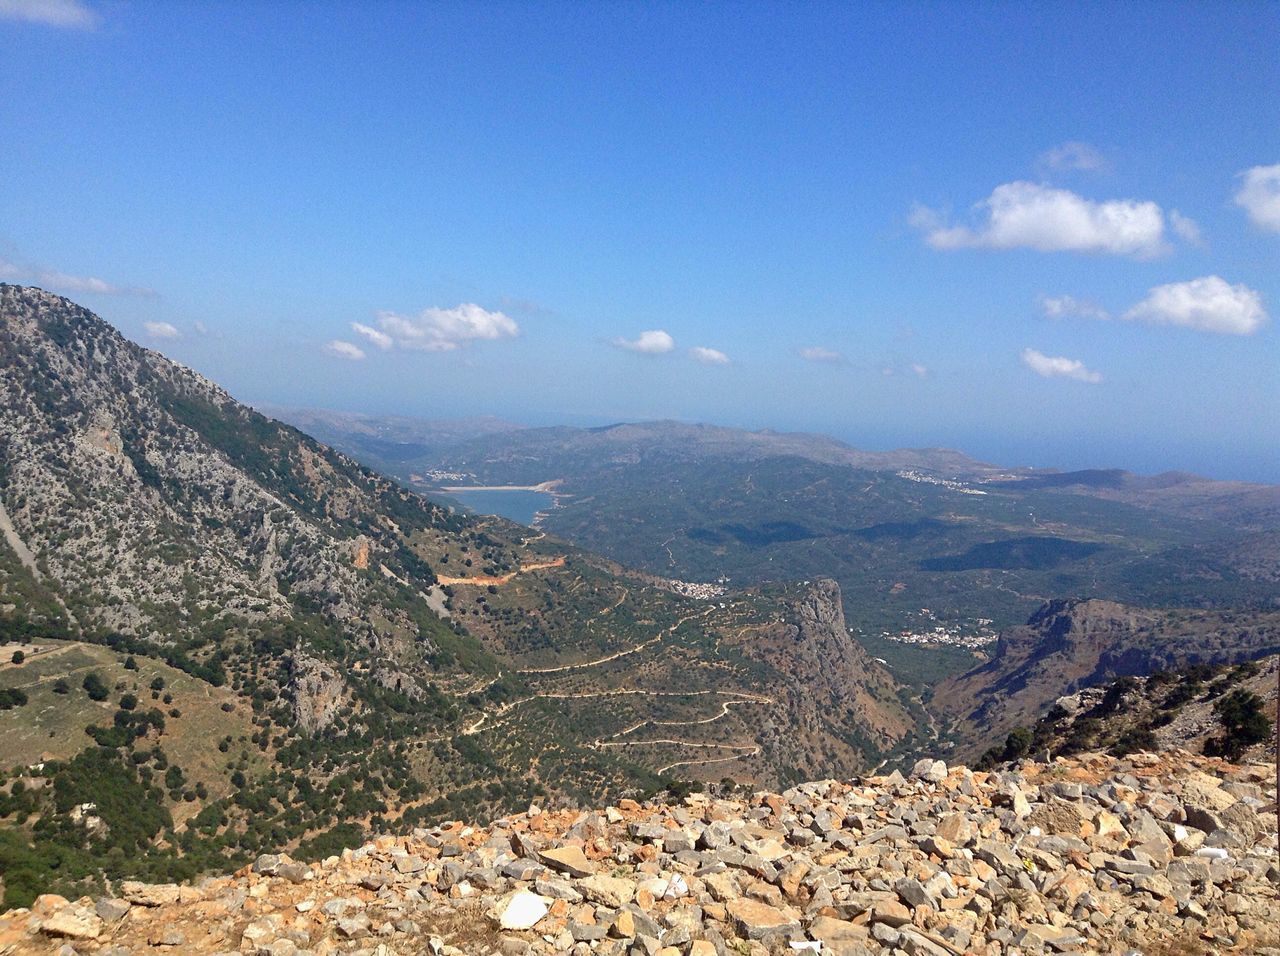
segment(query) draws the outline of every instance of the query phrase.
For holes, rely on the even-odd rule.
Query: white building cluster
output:
[[[930,484],[946,488],[964,494],[980,496],[989,494],[988,492],[974,488],[964,482],[936,477],[912,470],[901,470],[896,473],[898,477],[918,483]]]

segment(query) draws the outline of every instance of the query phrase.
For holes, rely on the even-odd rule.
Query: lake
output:
[[[525,525],[532,525],[537,512],[550,510],[554,505],[554,496],[547,492],[520,490],[479,489],[464,491],[449,491],[448,495],[480,515],[497,515]]]

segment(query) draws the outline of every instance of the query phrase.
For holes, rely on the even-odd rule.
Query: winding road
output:
[[[437,575],[437,583],[444,585],[485,586],[506,584],[518,575],[551,568],[562,567],[565,563],[565,557],[561,556],[549,561],[523,565],[518,569],[504,575],[496,576],[485,575],[470,577],[454,577]]]
[[[459,732],[462,736],[474,736],[489,724],[505,716],[516,707],[534,700],[580,700],[610,697],[644,696],[653,698],[717,696],[729,698],[721,702],[719,711],[711,716],[686,720],[662,720],[647,718],[609,736],[597,738],[589,746],[596,749],[650,745],[664,745],[698,749],[735,751],[728,756],[676,761],[656,770],[661,775],[678,766],[718,763],[753,757],[760,753],[759,745],[740,745],[684,740],[672,737],[640,740],[620,740],[643,727],[692,727],[710,724],[728,716],[732,707],[746,705],[773,705],[777,702],[769,696],[739,691],[708,689],[688,691],[657,691],[635,688],[616,688],[605,690],[569,692],[550,691],[537,693],[502,704],[496,710],[483,712]],[[515,672],[524,675],[564,673],[598,666],[633,655],[662,641],[689,621],[711,613],[709,608],[683,617],[650,639],[593,660],[538,668],[521,668]]]
[[[559,673],[601,665],[639,652],[661,641],[684,624],[700,615],[692,614],[684,617],[651,639],[606,656],[589,661],[539,668],[523,668],[516,671],[520,674],[546,674]],[[701,616],[705,617],[710,611],[702,611]]]

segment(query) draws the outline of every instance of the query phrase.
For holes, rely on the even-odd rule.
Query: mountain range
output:
[[[50,887],[74,891],[117,878],[183,879],[240,865],[268,847],[318,859],[379,829],[512,811],[534,800],[558,807],[702,787],[786,786],[817,777],[845,777],[929,750],[972,756],[1036,720],[1054,699],[1112,678],[1188,664],[1241,661],[1279,650],[1274,554],[1249,542],[1274,537],[1274,489],[1108,472],[1061,475],[1002,469],[946,451],[862,453],[827,438],[657,423],[592,430],[522,430],[489,420],[449,425],[314,415],[293,417],[367,463],[240,403],[211,381],[129,341],[89,310],[39,289],[0,284],[0,631],[8,641],[0,671],[0,861],[6,903],[19,906]],[[419,471],[436,469],[486,484],[554,481],[558,504],[536,529],[463,510]],[[934,644],[913,645],[883,625],[917,628]],[[972,622],[990,642],[954,643]],[[405,455],[375,454],[368,442],[390,442]]]
[[[42,886],[126,875],[178,877],[235,865],[269,844],[321,854],[393,819],[409,824],[516,808],[536,799],[562,803],[649,792],[683,779],[732,777],[777,783],[856,772],[905,739],[917,723],[898,684],[847,632],[838,585],[822,578],[689,597],[670,579],[636,571],[501,519],[472,517],[432,502],[298,431],[249,409],[196,373],[124,339],[106,322],[70,301],[37,289],[0,284],[0,623],[14,657],[0,672],[5,775],[0,787],[0,856],[10,905]],[[68,821],[72,807],[93,803],[101,831]],[[126,862],[145,846],[145,863]]]

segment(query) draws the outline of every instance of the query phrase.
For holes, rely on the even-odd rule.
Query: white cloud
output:
[[[99,16],[81,0],[0,0],[0,19],[19,20],[62,28],[93,29],[99,22]]]
[[[1176,209],[1169,212],[1169,220],[1171,229],[1177,236],[1190,245],[1201,246],[1205,245],[1199,225],[1196,221],[1182,214]]]
[[[690,356],[700,363],[708,365],[726,365],[730,364],[730,358],[723,352],[716,349],[698,346],[699,347],[692,347],[689,351]]]
[[[448,309],[428,308],[413,316],[405,316],[390,312],[379,312],[376,328],[358,323],[352,323],[352,329],[381,349],[397,348],[425,351],[452,351],[479,340],[494,340],[519,335],[519,324],[502,312],[490,311],[470,302]]]
[[[1025,348],[1021,354],[1022,363],[1041,376],[1046,378],[1061,377],[1097,385],[1103,378],[1099,373],[1089,370],[1081,361],[1063,357],[1051,357],[1031,348]]]
[[[1102,320],[1107,320],[1111,318],[1109,312],[1097,304],[1068,295],[1054,297],[1048,296],[1041,296],[1039,302],[1044,315],[1051,318],[1079,317]]]
[[[389,350],[394,344],[391,337],[383,332],[362,323],[352,323],[351,328],[358,334],[364,337],[377,347],[383,350]]]
[[[0,260],[0,277],[17,282],[22,281],[35,283],[52,290],[70,293],[83,293],[108,295],[153,297],[157,294],[150,289],[140,287],[115,285],[97,277],[73,275],[52,269],[29,265],[24,265],[8,260]]]
[[[1039,158],[1040,165],[1056,171],[1089,171],[1093,172],[1105,170],[1108,166],[1106,159],[1095,147],[1081,141],[1068,141],[1046,151]]]
[[[1164,235],[1164,215],[1161,207],[1152,201],[1112,200],[1102,202],[1086,199],[1070,191],[1025,181],[1018,181],[997,186],[989,198],[975,205],[983,221],[977,228],[948,225],[941,213],[919,206],[911,214],[910,223],[923,231],[928,244],[939,250],[974,248],[1010,249],[1023,247],[1045,252],[1063,251],[1125,255],[1147,258],[1169,251]]]
[[[614,340],[613,344],[617,347],[642,354],[655,355],[669,353],[675,349],[675,341],[665,330],[648,330],[642,332],[636,339],[630,340],[619,338]]]
[[[1221,334],[1248,335],[1257,331],[1268,319],[1259,293],[1243,285],[1232,285],[1216,275],[1153,287],[1146,298],[1123,314],[1123,319],[1165,325],[1172,325]]]
[[[354,343],[336,339],[329,342],[323,347],[325,352],[332,356],[348,360],[357,361],[366,358],[366,353]]]
[[[844,357],[840,352],[819,346],[801,348],[799,352],[800,357],[808,361],[835,364],[844,362]]]
[[[143,323],[147,334],[156,339],[177,339],[180,335],[179,331],[172,323],[165,322],[148,321]]]
[[[148,290],[135,289],[118,286],[96,277],[72,275],[57,271],[44,271],[37,274],[37,281],[65,291],[111,295],[148,294]]]
[[[929,370],[925,365],[918,363],[913,363],[909,365],[909,370],[919,378],[926,378],[929,374]]]
[[[1280,164],[1253,167],[1240,174],[1244,183],[1233,199],[1236,204],[1244,209],[1252,222],[1259,227],[1269,231],[1280,232]]]
[[[208,327],[202,321],[195,321],[193,324],[194,331],[199,335],[204,335],[208,334]]]

